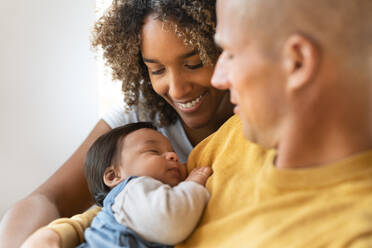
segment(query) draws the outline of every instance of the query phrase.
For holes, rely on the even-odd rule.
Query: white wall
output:
[[[93,127],[98,118],[98,99],[95,55],[90,46],[90,32],[95,16],[93,0],[0,0],[0,218],[13,203],[26,195],[47,178],[67,159]]]

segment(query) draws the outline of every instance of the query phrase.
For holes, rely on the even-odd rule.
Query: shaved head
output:
[[[255,34],[264,37],[263,41],[268,41],[272,48],[274,42],[278,47],[292,34],[297,33],[303,35],[319,45],[326,50],[344,56],[347,52],[353,59],[356,55],[358,60],[363,56],[363,61],[366,56],[369,60],[372,48],[372,0],[279,0],[223,0],[219,2],[225,2],[224,7],[228,1],[228,7],[236,12],[236,20],[240,23],[235,23],[240,28],[242,32],[250,33],[253,29]]]

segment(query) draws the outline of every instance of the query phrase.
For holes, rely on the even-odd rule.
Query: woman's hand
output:
[[[21,248],[60,248],[61,246],[60,238],[58,234],[54,231],[50,229],[46,228],[41,228],[43,229],[40,229],[34,233],[28,238],[26,240],[22,245]]]

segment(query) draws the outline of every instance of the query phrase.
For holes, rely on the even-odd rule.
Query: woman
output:
[[[113,78],[121,81],[126,105],[117,108],[100,120],[83,143],[56,173],[30,195],[16,204],[3,218],[0,247],[18,247],[27,236],[39,227],[61,216],[71,216],[88,208],[93,202],[88,191],[83,170],[86,152],[97,137],[115,127],[140,120],[152,120],[170,140],[184,162],[193,146],[218,129],[232,114],[232,106],[229,102],[229,92],[217,90],[211,87],[210,82],[214,66],[220,52],[213,42],[215,27],[215,1],[207,0],[190,1],[182,0],[117,0],[95,25],[93,46],[102,47],[107,64],[113,71]],[[32,215],[23,209],[32,209]]]

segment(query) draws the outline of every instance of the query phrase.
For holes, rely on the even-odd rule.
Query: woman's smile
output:
[[[232,113],[232,106],[228,101],[224,101],[227,91],[223,91],[213,88],[210,81],[214,70],[214,65],[203,62],[197,49],[186,46],[183,40],[178,37],[174,30],[164,31],[164,23],[153,15],[149,15],[145,20],[142,27],[141,38],[141,55],[147,70],[153,90],[160,96],[176,111],[184,126],[190,128],[187,132],[189,137],[192,130],[204,128],[208,134],[217,127],[220,120],[226,120]]]
[[[179,102],[174,101],[176,106],[180,111],[189,113],[197,111],[204,101],[207,91],[197,97],[189,101]]]

